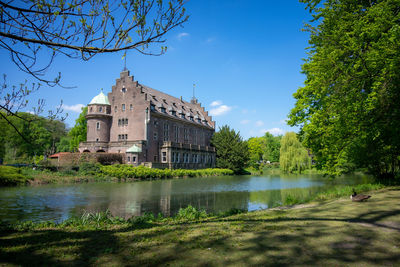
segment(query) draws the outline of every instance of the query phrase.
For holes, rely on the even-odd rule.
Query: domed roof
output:
[[[107,96],[104,94],[102,90],[101,90],[100,94],[94,97],[89,104],[95,104],[110,105],[110,103]]]

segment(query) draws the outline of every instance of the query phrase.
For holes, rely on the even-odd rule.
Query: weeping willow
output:
[[[290,173],[296,171],[300,173],[304,170],[311,167],[311,160],[306,149],[302,145],[297,138],[296,134],[293,132],[289,132],[281,139],[280,158],[280,167],[283,172]]]

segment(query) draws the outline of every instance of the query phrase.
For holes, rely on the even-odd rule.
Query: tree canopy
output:
[[[53,80],[42,78],[53,61],[54,57],[60,54],[70,57],[88,60],[97,54],[131,50],[146,54],[163,54],[167,48],[163,45],[159,51],[152,51],[152,44],[161,44],[165,42],[165,34],[172,29],[182,24],[188,20],[185,10],[183,0],[144,0],[118,1],[96,0],[43,1],[33,0],[28,2],[11,0],[6,2],[0,0],[0,48],[9,51],[12,60],[20,70],[30,74],[40,81],[49,85],[58,84],[60,76]],[[47,62],[43,64],[44,57],[48,58]]]
[[[239,133],[236,133],[234,129],[230,129],[230,126],[225,125],[216,132],[213,136],[211,142],[214,147],[215,145],[217,158],[216,159],[216,164],[218,168],[227,168],[232,170],[236,173],[241,172],[246,165],[249,159],[248,148],[247,143],[243,141]]]
[[[317,167],[325,169],[332,174],[338,174],[356,167],[366,167],[377,176],[393,176],[399,171],[400,155],[400,39],[400,2],[396,0],[366,1],[362,0],[327,1],[323,3],[317,0],[300,0],[306,4],[315,19],[305,28],[311,33],[310,41],[309,56],[301,68],[306,76],[305,86],[299,89],[294,95],[296,103],[289,116],[289,125],[299,125],[304,138],[304,143],[311,151],[317,163]]]
[[[289,173],[296,171],[300,173],[304,170],[310,168],[311,164],[311,159],[309,155],[307,150],[305,149],[297,138],[296,133],[292,132],[288,132],[283,136],[281,140],[280,157],[280,167],[284,172]]]
[[[2,130],[0,137],[0,158],[2,158],[9,162],[18,161],[25,161],[25,162],[35,156],[40,156],[54,154],[57,150],[57,144],[62,138],[66,136],[67,132],[65,124],[63,122],[55,120],[51,120],[28,113],[18,113],[19,118],[14,116],[9,118],[13,124],[17,127],[25,138],[31,140],[28,144],[21,135],[15,134],[15,131],[11,125],[4,120],[0,120],[0,127]]]
[[[78,118],[77,118],[75,122],[75,126],[69,131],[68,135],[70,139],[70,143],[69,150],[74,152],[78,152],[79,143],[82,142],[86,141],[87,137],[87,121],[85,116],[86,116],[88,109],[88,107],[84,107]]]

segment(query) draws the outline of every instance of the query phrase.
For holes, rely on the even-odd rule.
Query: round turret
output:
[[[101,91],[99,95],[95,96],[92,100],[88,105],[88,112],[86,116],[87,120],[87,142],[93,141],[100,142],[109,142],[110,138],[110,130],[112,117],[111,114],[111,106],[107,96]]]

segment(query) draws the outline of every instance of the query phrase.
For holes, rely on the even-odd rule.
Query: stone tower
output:
[[[97,142],[101,143],[103,142],[108,143],[110,140],[110,128],[112,123],[111,106],[107,96],[101,91],[99,95],[95,96],[92,100],[88,105],[88,112],[86,116],[87,122],[87,142]]]

